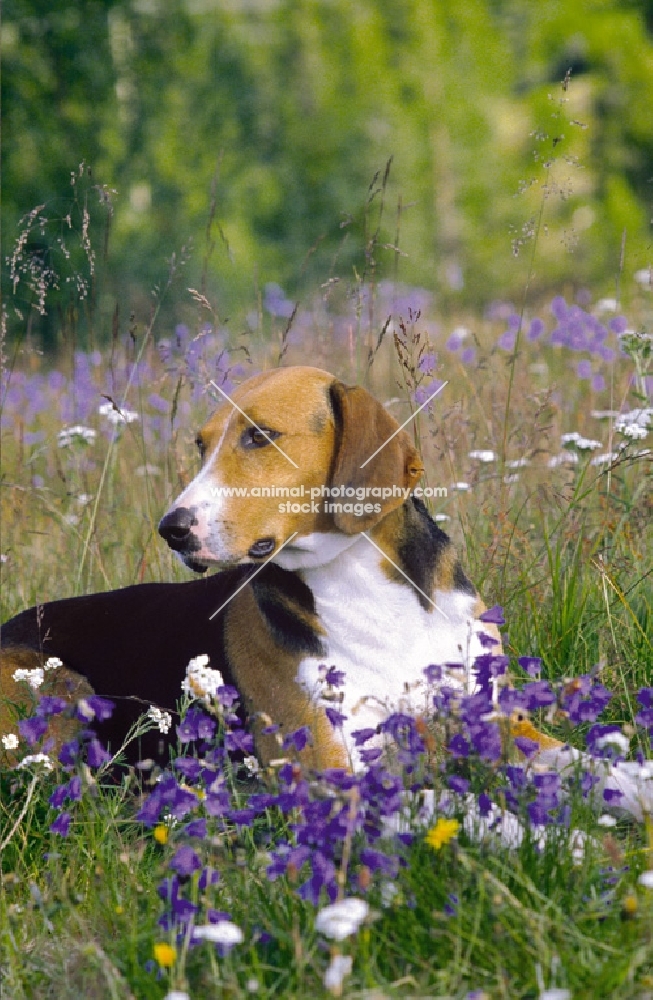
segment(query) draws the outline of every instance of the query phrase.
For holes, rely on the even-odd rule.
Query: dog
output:
[[[265,763],[280,753],[277,738],[264,731],[274,722],[284,734],[308,725],[313,743],[302,753],[312,767],[360,768],[354,732],[375,727],[392,711],[410,706],[430,664],[444,665],[444,682],[468,691],[474,688],[473,662],[481,652],[502,650],[497,626],[478,621],[486,606],[464,572],[450,539],[438,526],[417,494],[424,466],[408,434],[370,393],[315,367],[294,367],[269,370],[244,382],[220,406],[196,437],[203,467],[160,520],[159,533],[187,567],[201,575],[214,568],[216,574],[183,584],[144,584],[102,594],[50,602],[21,613],[2,627],[2,691],[6,693],[16,666],[40,665],[50,655],[63,660],[57,687],[65,693],[81,674],[95,691],[119,703],[113,717],[97,727],[114,753],[132,720],[149,704],[174,709],[189,658],[203,653],[238,692],[253,729],[259,758]],[[325,668],[333,665],[345,675],[338,727],[328,719],[333,695],[325,681]],[[150,743],[146,749],[154,757],[162,749]]]

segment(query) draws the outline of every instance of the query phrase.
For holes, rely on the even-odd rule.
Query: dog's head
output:
[[[423,473],[422,463],[409,438],[378,401],[362,388],[347,386],[328,373],[315,368],[297,367],[264,372],[239,386],[201,430],[196,439],[204,462],[201,470],[161,520],[158,531],[189,568],[202,572],[211,567],[260,562],[272,556],[280,565],[291,569],[324,563],[352,542],[357,534],[378,524],[388,513],[400,506]]]

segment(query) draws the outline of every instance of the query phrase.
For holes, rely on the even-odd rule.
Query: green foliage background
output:
[[[512,262],[511,241],[526,235],[546,192],[547,241],[540,248],[534,288],[544,293],[562,280],[613,288],[625,230],[628,273],[649,265],[653,151],[653,2],[641,0],[270,0],[5,0],[2,25],[3,187],[3,261],[10,253],[26,211],[44,203],[49,218],[66,217],[71,172],[83,161],[92,168],[92,181],[113,191],[109,259],[102,291],[109,316],[112,297],[131,305],[146,301],[172,253],[192,246],[187,283],[199,285],[214,178],[217,247],[207,272],[207,289],[226,311],[248,300],[268,281],[279,281],[292,296],[332,275],[365,269],[365,195],[375,171],[394,158],[385,204],[385,242],[405,250],[398,269],[401,280],[438,290],[441,308],[518,294],[526,280],[523,259]],[[386,249],[387,271],[394,273],[398,255]],[[557,156],[555,176],[546,175],[552,148]],[[571,68],[571,84],[565,94],[560,83]],[[35,252],[49,254],[51,236]]]

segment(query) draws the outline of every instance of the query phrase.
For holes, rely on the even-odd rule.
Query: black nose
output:
[[[172,510],[161,519],[158,528],[159,533],[174,551],[189,552],[198,550],[201,546],[199,539],[192,533],[191,528],[198,523],[197,519],[189,508],[179,507]]]

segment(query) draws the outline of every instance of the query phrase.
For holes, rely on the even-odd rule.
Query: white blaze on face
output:
[[[225,512],[226,498],[220,494],[220,488],[226,485],[221,479],[217,471],[219,467],[219,455],[230,425],[233,414],[225,422],[225,426],[217,445],[212,451],[198,474],[183,491],[170,508],[166,516],[183,507],[190,511],[198,523],[192,525],[191,531],[201,543],[201,548],[188,554],[195,560],[219,561],[226,558],[227,546],[221,523]],[[177,553],[182,560],[183,554]]]

